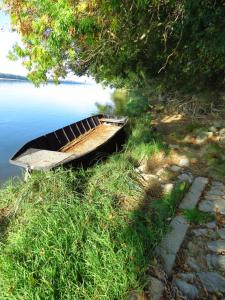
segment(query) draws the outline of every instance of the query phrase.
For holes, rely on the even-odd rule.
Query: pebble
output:
[[[162,282],[156,278],[154,277],[150,277],[149,292],[149,298],[152,300],[160,300],[161,297],[164,289],[164,286]]]
[[[218,253],[225,252],[225,240],[215,240],[217,241],[212,241],[207,243],[208,249],[214,252]]]
[[[224,192],[218,189],[211,189],[206,195],[207,197],[214,196],[224,196]]]
[[[225,256],[221,255],[214,255],[208,254],[206,257],[208,267],[211,268],[219,269],[220,270],[224,272],[225,270]]]
[[[190,162],[188,158],[184,157],[185,158],[181,158],[178,164],[180,167],[188,167],[190,164]]]
[[[210,131],[214,133],[218,131],[217,130],[215,126],[211,126],[209,129]]]
[[[190,282],[195,282],[193,281],[197,278],[196,277],[193,273],[178,273],[177,276],[178,279],[180,279]]]
[[[206,236],[208,232],[207,229],[203,228],[201,228],[193,230],[194,233],[197,237],[202,236]]]
[[[216,272],[199,272],[197,274],[205,288],[206,288],[208,292],[220,292],[224,293],[225,291],[225,278],[224,278]]]
[[[222,228],[218,230],[218,233],[221,239],[225,239],[225,228]]]
[[[192,183],[193,180],[193,176],[185,173],[182,174],[178,176],[178,180],[184,182]]]
[[[181,169],[181,167],[176,165],[174,165],[170,167],[171,171],[175,172],[179,172]]]
[[[198,272],[199,272],[201,268],[199,267],[201,266],[197,265],[196,260],[195,262],[194,258],[190,257],[187,259],[187,263],[188,265],[193,271]]]
[[[223,200],[219,199],[221,200],[214,200],[212,201],[208,200],[204,200],[199,204],[199,208],[201,211],[208,212],[217,212],[225,215],[225,202],[224,198]]]
[[[216,228],[216,221],[213,221],[206,224],[206,226],[207,228],[212,229]]]
[[[150,174],[141,174],[141,175],[144,179],[145,181],[158,180],[158,177],[156,175]]]
[[[170,183],[163,185],[163,190],[165,194],[167,194],[171,193],[174,187],[174,184]]]
[[[199,292],[195,285],[190,284],[185,281],[181,280],[178,280],[178,278],[175,282],[176,285],[182,293],[184,295],[190,299],[194,299],[198,296]]]

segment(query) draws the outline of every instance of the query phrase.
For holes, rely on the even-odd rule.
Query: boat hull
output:
[[[52,132],[37,138],[27,143],[10,159],[10,163],[24,168],[28,170],[48,170],[53,169],[59,166],[72,167],[89,166],[108,155],[120,149],[126,138],[125,127],[128,121],[126,117],[119,118],[103,114],[99,115],[96,115],[74,123]]]

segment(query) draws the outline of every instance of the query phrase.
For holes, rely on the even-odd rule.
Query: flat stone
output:
[[[165,237],[161,243],[157,248],[157,252],[161,257],[164,264],[164,268],[167,274],[170,275],[175,262],[177,252],[178,252],[183,241],[185,237],[189,225],[186,219],[182,216],[176,216],[172,221],[170,224],[171,230]]]
[[[218,189],[214,189],[214,188],[210,190],[206,195],[206,197],[210,197],[209,198],[212,196],[224,196],[225,194],[224,192],[217,188]]]
[[[144,179],[145,181],[158,180],[158,177],[156,175],[150,174],[141,174],[141,175]]]
[[[196,263],[195,259],[191,257],[188,257],[187,262],[188,265],[193,271],[198,272],[201,270],[200,266]]]
[[[176,279],[175,284],[182,293],[185,296],[189,299],[194,299],[198,296],[199,292],[195,285],[187,283],[186,281]]]
[[[214,201],[223,201],[224,199],[224,193],[221,197],[221,195],[207,195],[205,196],[205,200]]]
[[[163,293],[164,287],[163,283],[159,280],[156,278],[151,276],[150,278],[149,293],[149,299],[154,300],[160,300],[161,297]]]
[[[171,144],[168,146],[172,149],[179,149],[180,148],[179,145],[173,144]]]
[[[216,221],[211,221],[213,222],[210,222],[206,224],[205,224],[207,228],[212,229],[216,228],[217,224],[216,226]]]
[[[161,176],[165,171],[165,167],[161,167],[163,168],[158,169],[156,173],[157,176]]]
[[[184,157],[182,158],[181,158],[178,164],[180,167],[188,167],[190,164],[190,162],[188,158]]]
[[[222,128],[219,132],[220,135],[223,136],[225,135],[225,128]]]
[[[192,183],[193,180],[193,176],[185,173],[182,174],[178,176],[178,180],[184,182]]]
[[[177,276],[178,279],[180,279],[184,280],[188,282],[194,282],[194,281],[196,278],[195,274],[191,273],[178,273]]]
[[[221,239],[225,239],[225,228],[222,228],[218,230],[218,233]]]
[[[225,240],[215,240],[217,241],[212,241],[207,243],[207,245],[209,249],[210,250],[217,253],[225,252]]]
[[[215,268],[213,269],[219,270],[225,272],[225,256],[221,255],[214,255],[208,254],[206,257],[208,267],[212,269]]]
[[[204,228],[201,228],[193,230],[193,232],[197,237],[202,236],[206,236],[208,232],[208,230]]]
[[[163,191],[166,195],[167,194],[171,193],[174,187],[174,184],[170,183],[163,185]]]
[[[179,208],[184,209],[191,209],[195,208],[202,193],[206,186],[208,182],[208,179],[203,177],[196,177],[190,189],[187,194],[186,194],[179,207]]]
[[[211,126],[209,129],[210,131],[214,133],[218,131],[217,130],[215,126]]]
[[[212,183],[212,187],[222,188],[224,185],[222,182],[218,181],[213,181]]]
[[[171,171],[175,172],[179,172],[181,169],[181,167],[176,165],[174,165],[170,167]]]
[[[225,291],[225,278],[222,277],[222,276],[215,272],[199,272],[197,274],[205,288],[206,288],[208,292],[220,292],[224,293]]]
[[[214,201],[207,200],[203,200],[199,205],[199,210],[206,212],[216,212],[221,214],[225,214],[225,200],[212,200]]]

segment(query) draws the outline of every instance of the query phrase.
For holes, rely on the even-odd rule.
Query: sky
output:
[[[7,57],[7,56],[9,52],[12,48],[15,43],[20,42],[20,38],[18,34],[15,32],[11,32],[10,29],[10,20],[9,16],[4,13],[4,12],[0,10],[0,73],[9,73],[17,75],[24,75],[24,77],[27,73],[26,69],[22,66],[21,62],[17,61],[16,62],[10,61]],[[2,1],[0,0],[0,5]]]

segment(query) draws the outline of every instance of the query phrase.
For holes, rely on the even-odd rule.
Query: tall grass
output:
[[[144,152],[157,151],[161,146],[149,136],[149,132],[143,129],[149,120],[144,120],[135,122],[134,128],[124,152],[112,155],[108,160],[88,170],[70,171],[59,169],[54,172],[36,173],[25,183],[10,184],[0,191],[0,203],[10,205],[21,199],[19,209],[16,215],[9,224],[5,235],[1,234],[0,257],[0,299],[69,299],[125,299],[129,291],[142,289],[146,283],[146,273],[152,258],[155,246],[159,243],[167,228],[167,218],[174,214],[175,208],[184,190],[184,186],[179,186],[175,193],[157,200],[157,205],[145,192],[138,179],[134,169],[135,164],[129,157],[133,155],[135,159]]]

